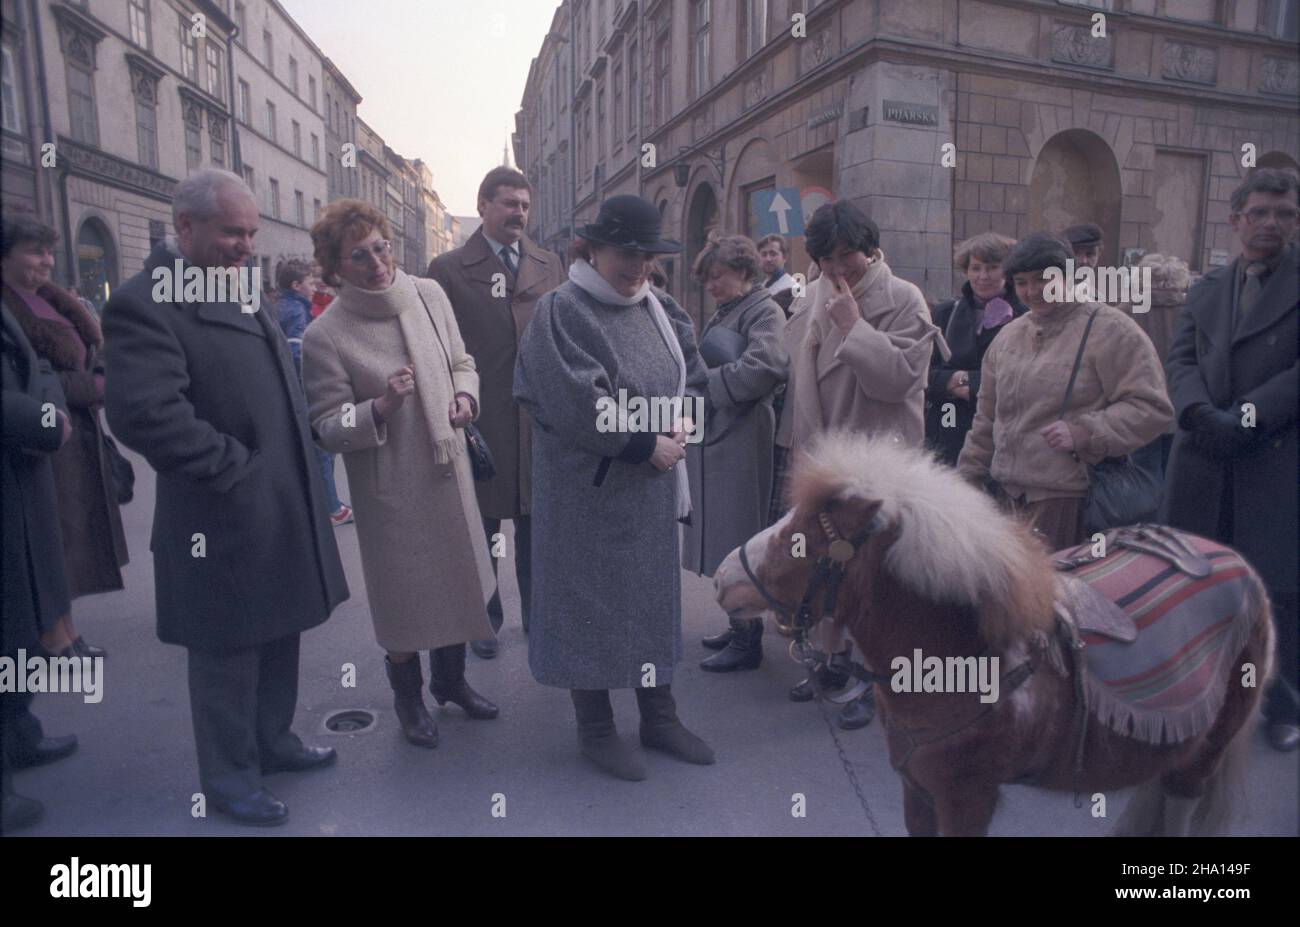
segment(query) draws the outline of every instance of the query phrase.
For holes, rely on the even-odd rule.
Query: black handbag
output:
[[[135,473],[132,465],[121,452],[113,438],[105,433],[102,437],[105,454],[109,464],[109,474],[113,491],[119,505],[124,505],[133,500]]]
[[[472,422],[466,424],[463,429],[465,434],[467,451],[474,479],[481,482],[491,480],[496,474],[495,463],[487,441],[477,427]],[[449,380],[454,386],[454,376],[447,348],[438,337],[439,344],[448,368]],[[430,308],[417,287],[416,291],[419,296],[434,329],[435,337],[437,337],[437,328]]]
[[[1158,509],[1161,487],[1154,475],[1135,464],[1129,454],[1121,457],[1105,458],[1097,464],[1088,466],[1089,489],[1086,500],[1083,522],[1084,533],[1088,536],[1114,528],[1153,520]],[[1084,354],[1086,343],[1099,309],[1090,314],[1078,349],[1058,419],[1064,420]],[[1078,452],[1073,452],[1074,459],[1079,460]]]

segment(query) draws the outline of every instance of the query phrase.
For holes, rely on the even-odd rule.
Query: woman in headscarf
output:
[[[571,690],[582,754],[600,768],[622,779],[644,779],[644,761],[618,738],[608,690],[634,688],[641,716],[640,743],[691,763],[712,764],[713,751],[679,722],[670,686],[681,649],[681,589],[678,524],[691,516],[691,497],[683,460],[691,413],[707,383],[707,374],[696,349],[691,320],[666,293],[652,289],[648,279],[655,254],[679,252],[681,245],[660,238],[661,218],[653,204],[634,195],[620,195],[603,202],[595,223],[580,229],[567,282],[541,298],[521,340],[513,395],[533,419],[534,576],[529,665],[539,683]]]

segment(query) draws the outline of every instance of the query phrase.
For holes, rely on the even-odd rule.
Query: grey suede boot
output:
[[[608,690],[591,690],[573,689],[571,693],[577,719],[579,740],[581,753],[598,767],[617,778],[638,782],[646,778],[644,761],[620,739],[615,728]]]
[[[707,765],[715,763],[715,753],[705,742],[682,726],[677,716],[675,702],[669,685],[645,687],[636,689],[636,696],[641,714],[640,737],[642,744],[648,748],[660,750],[689,763]]]

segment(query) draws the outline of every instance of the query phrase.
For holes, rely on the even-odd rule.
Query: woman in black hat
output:
[[[615,777],[637,781],[645,776],[644,760],[620,740],[614,728],[609,689],[635,688],[641,715],[641,744],[695,764],[713,763],[713,750],[678,722],[670,686],[681,651],[678,523],[689,518],[691,503],[684,463],[685,443],[696,425],[689,420],[708,381],[688,315],[665,293],[652,288],[648,280],[656,254],[680,252],[680,244],[660,238],[661,219],[656,207],[638,196],[620,195],[603,202],[596,223],[580,229],[567,282],[540,299],[520,342],[513,396],[533,419],[534,579],[529,654],[531,671],[540,683],[572,690],[582,754]]]

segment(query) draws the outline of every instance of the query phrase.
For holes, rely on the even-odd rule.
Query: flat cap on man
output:
[[[1098,243],[1102,240],[1103,234],[1102,230],[1098,225],[1091,223],[1081,223],[1066,228],[1062,233],[1062,237],[1072,246],[1090,245]]]

